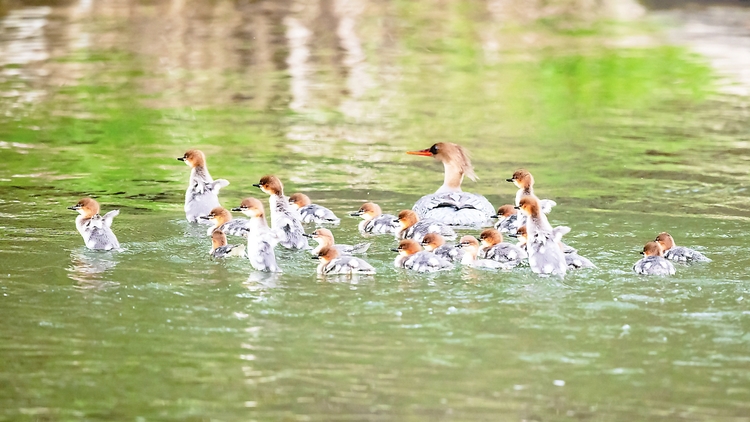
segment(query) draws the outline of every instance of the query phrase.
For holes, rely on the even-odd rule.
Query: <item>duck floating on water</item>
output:
[[[656,242],[648,242],[644,247],[642,253],[644,257],[635,263],[633,267],[634,272],[641,275],[675,275],[675,268],[671,262],[664,258],[663,254],[663,250],[660,244]]]
[[[495,213],[495,209],[486,198],[481,195],[463,192],[461,186],[464,176],[476,181],[478,179],[474,172],[468,151],[461,146],[454,143],[442,142],[433,145],[427,149],[416,151],[408,151],[407,154],[433,157],[444,164],[444,184],[433,194],[425,195],[414,204],[413,209],[421,219],[433,219],[444,224],[462,226],[484,226]]]
[[[522,196],[518,207],[524,214],[526,218],[526,228],[527,250],[529,265],[533,272],[542,275],[557,275],[564,278],[567,267],[563,251],[559,244],[563,235],[570,231],[569,227],[552,228],[541,209],[539,201],[535,196]]]
[[[464,252],[461,262],[460,264],[477,268],[500,269],[510,269],[516,266],[515,264],[508,262],[500,262],[495,260],[478,258],[479,247],[479,241],[473,236],[468,235],[462,237],[458,245]]]
[[[317,273],[321,275],[334,275],[338,274],[359,275],[369,275],[377,273],[375,268],[361,258],[350,256],[341,256],[336,248],[323,248],[318,255],[313,257],[313,259],[319,259],[320,262],[317,268]]]
[[[265,216],[264,206],[260,200],[251,197],[243,200],[239,207],[233,208],[232,211],[238,211],[249,217],[249,230],[246,234],[247,240],[247,256],[250,261],[253,268],[260,271],[277,272],[281,272],[281,268],[278,265],[275,257],[274,248],[279,241],[278,235],[268,227]]]
[[[689,248],[675,245],[673,237],[668,232],[662,232],[657,236],[655,240],[662,248],[664,252],[664,258],[672,261],[684,263],[703,262],[710,262],[711,260],[699,252]]]
[[[236,236],[246,237],[250,229],[250,221],[245,219],[234,219],[229,211],[224,208],[219,206],[211,210],[208,214],[199,218],[212,222],[214,226],[207,228],[207,235],[211,236],[213,232],[217,230],[229,235]]]
[[[119,216],[119,210],[114,210],[107,213],[103,216],[99,216],[100,206],[97,201],[91,198],[82,198],[75,205],[67,208],[79,212],[75,220],[77,229],[83,238],[86,247],[93,250],[103,250],[107,251],[120,248],[120,245],[115,235],[111,229],[114,217]]]
[[[335,244],[333,233],[329,230],[325,228],[319,228],[309,234],[305,234],[306,237],[311,238],[317,242],[318,246],[311,251],[312,254],[317,256],[324,248],[336,248],[341,255],[348,255],[361,254],[367,251],[371,244],[366,242],[360,243],[355,245],[339,244]]]
[[[291,249],[308,249],[309,247],[304,236],[304,231],[299,218],[299,214],[292,210],[283,193],[283,185],[278,177],[271,175],[267,175],[262,177],[258,183],[253,185],[269,195],[270,210],[271,216],[271,227],[277,234],[283,247]]]
[[[354,216],[358,216],[363,219],[358,226],[361,233],[381,234],[394,234],[399,230],[400,225],[397,221],[397,217],[390,214],[383,214],[379,205],[371,202],[367,202],[361,206],[359,210],[349,215]]]
[[[186,165],[191,168],[189,183],[186,191],[184,208],[186,215],[186,219],[190,222],[208,222],[199,218],[208,214],[213,209],[220,206],[218,195],[220,189],[229,185],[228,181],[224,179],[213,180],[208,171],[205,156],[202,151],[195,149],[190,149],[181,157],[176,159],[185,162]]]
[[[449,261],[431,252],[424,251],[416,241],[412,239],[405,239],[400,242],[398,247],[391,250],[399,254],[394,261],[395,268],[403,268],[419,272],[434,272],[453,269],[455,267]]]
[[[456,245],[446,244],[444,237],[438,233],[427,233],[424,237],[421,244],[424,250],[435,254],[451,262],[456,262],[460,261],[464,253],[464,251]]]
[[[419,219],[416,212],[409,210],[402,210],[395,221],[401,225],[395,236],[399,239],[412,239],[420,243],[427,233],[437,233],[446,238],[452,239],[456,237],[456,233],[452,228],[445,224],[433,219]]]
[[[340,220],[330,209],[313,203],[308,196],[302,193],[294,193],[289,198],[289,203],[292,209],[296,210],[300,215],[300,220],[304,223],[333,224],[339,224]]]
[[[505,242],[502,235],[498,230],[490,228],[481,232],[479,239],[481,243],[481,247],[479,251],[479,257],[482,258],[497,261],[502,263],[506,263],[512,266],[518,266],[528,257],[526,251],[517,245]]]
[[[244,256],[245,246],[243,245],[231,245],[227,243],[226,235],[221,230],[214,230],[211,235],[212,241],[212,247],[209,254],[214,258],[223,258],[233,256]]]

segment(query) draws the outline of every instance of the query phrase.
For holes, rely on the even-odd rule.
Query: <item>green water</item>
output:
[[[32,61],[6,53],[0,83],[0,420],[395,420],[585,420],[608,421],[657,420],[750,421],[749,195],[747,168],[750,134],[748,98],[718,93],[719,76],[706,60],[688,49],[660,42],[663,29],[645,17],[628,23],[588,14],[494,14],[492,5],[479,2],[383,2],[316,3],[200,1],[190,5],[162,2],[65,3],[3,10],[6,28],[0,40],[6,52],[44,50],[47,55]],[[520,166],[535,173],[538,194],[558,201],[550,220],[573,229],[565,239],[599,268],[571,273],[563,280],[538,278],[526,270],[501,273],[462,268],[436,275],[418,275],[392,269],[394,239],[374,236],[366,258],[379,272],[373,277],[319,279],[308,255],[277,249],[283,275],[257,273],[243,260],[210,261],[205,229],[185,223],[182,203],[189,170],[175,158],[191,147],[205,151],[212,175],[232,182],[220,195],[224,206],[235,206],[246,196],[266,197],[250,185],[273,172],[285,182],[287,195],[301,190],[343,218],[334,233],[340,244],[363,241],[349,213],[370,199],[393,214],[442,184],[441,167],[432,160],[403,154],[439,141],[457,142],[470,149],[479,182],[467,181],[464,189],[486,195],[495,206],[511,202],[516,189],[504,181]],[[706,265],[679,267],[674,278],[643,278],[630,271],[644,243],[666,229],[681,245],[695,247],[714,260]],[[74,226],[75,213],[65,209],[83,196],[96,196],[104,211],[121,209],[113,227],[125,250],[112,253],[87,252]],[[19,36],[10,23],[21,10],[26,27],[44,22],[42,32]],[[639,47],[616,47],[632,36],[653,40]]]

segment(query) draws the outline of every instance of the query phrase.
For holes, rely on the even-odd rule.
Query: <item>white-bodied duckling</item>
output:
[[[380,206],[371,202],[369,202],[362,205],[358,211],[350,214],[352,216],[358,216],[363,219],[358,226],[361,233],[381,234],[395,234],[401,225],[395,221],[397,217],[390,214],[383,214]]]
[[[365,253],[372,243],[365,242],[354,245],[340,244],[335,244],[334,236],[330,230],[325,228],[319,228],[309,234],[305,234],[306,237],[311,238],[317,242],[319,245],[310,252],[316,256],[320,253],[322,249],[332,247],[338,250],[341,255],[352,255]]]
[[[119,210],[114,210],[107,213],[103,216],[99,216],[100,206],[96,200],[89,198],[82,198],[77,204],[67,208],[79,212],[75,220],[77,229],[83,238],[86,247],[93,250],[106,250],[119,249],[120,245],[115,235],[111,229],[113,219],[119,214]]]
[[[498,230],[490,228],[482,231],[479,238],[481,245],[479,252],[479,257],[503,263],[506,263],[512,266],[518,266],[528,257],[526,251],[517,245],[509,243],[503,241],[503,236]]]
[[[442,142],[433,145],[427,149],[416,151],[408,151],[407,154],[433,157],[444,164],[444,184],[433,194],[425,195],[414,204],[413,209],[421,219],[433,219],[444,224],[466,226],[479,226],[487,224],[488,220],[495,214],[494,208],[486,198],[481,195],[463,192],[461,186],[464,175],[475,181],[478,179],[474,172],[469,153],[465,148],[454,143]]]
[[[478,259],[479,247],[480,247],[479,242],[475,237],[467,235],[461,238],[458,245],[465,252],[460,263],[463,265],[479,268],[500,269],[510,269],[514,267],[514,264],[507,262],[503,262],[487,259]]]
[[[241,212],[248,217],[250,222],[249,231],[247,234],[247,255],[254,269],[261,271],[276,272],[282,272],[276,261],[274,248],[279,241],[277,234],[269,228],[266,221],[264,208],[262,202],[255,198],[246,198],[241,202],[240,206],[231,210]]]
[[[320,263],[317,268],[317,273],[323,275],[330,275],[341,274],[354,275],[359,274],[366,275],[375,274],[376,270],[368,263],[362,259],[350,256],[341,256],[336,248],[323,248],[318,255],[313,257],[313,259],[319,259]]]
[[[668,232],[662,232],[656,237],[655,241],[660,244],[664,252],[664,258],[672,261],[684,263],[701,262],[710,262],[711,260],[699,252],[686,247],[676,246],[673,238]]]
[[[302,193],[294,193],[289,198],[289,203],[292,209],[297,211],[300,215],[300,220],[305,223],[339,224],[340,220],[330,209],[316,204],[313,204],[308,196]]]
[[[493,227],[502,233],[515,234],[518,228],[522,226],[522,222],[514,205],[510,204],[506,204],[498,208],[496,216],[495,216],[498,220]]]
[[[451,262],[455,262],[460,261],[463,256],[464,251],[456,245],[446,244],[444,237],[437,233],[427,233],[422,240],[422,246],[426,251],[431,252]]]
[[[447,260],[438,256],[431,252],[423,251],[420,245],[415,240],[409,239],[405,239],[400,242],[398,248],[391,249],[399,254],[394,261],[395,268],[403,268],[420,272],[433,272],[452,269],[455,267]]]
[[[207,235],[211,236],[213,232],[217,230],[221,231],[225,234],[236,236],[246,237],[250,229],[250,220],[242,219],[234,219],[229,211],[224,208],[219,206],[214,208],[207,215],[199,217],[202,219],[207,220],[214,224],[213,226],[207,229]]]
[[[521,198],[528,196],[535,196],[533,188],[534,184],[534,179],[530,172],[524,169],[520,169],[513,173],[512,178],[506,179],[507,182],[511,182],[520,189],[516,192],[515,203],[519,207]],[[541,211],[547,215],[556,204],[555,201],[547,199],[542,199],[536,198],[539,202]]]
[[[656,242],[648,242],[644,247],[642,253],[644,257],[635,263],[633,267],[634,272],[641,275],[675,275],[675,269],[672,263],[663,257],[663,251],[660,244]]]
[[[221,230],[214,230],[211,236],[212,240],[212,247],[210,251],[210,255],[215,258],[223,258],[233,256],[244,256],[245,246],[243,245],[231,245],[227,243],[226,235]]]
[[[448,239],[454,239],[456,235],[455,231],[447,225],[433,219],[426,219],[420,220],[416,212],[411,210],[402,210],[395,221],[400,225],[399,230],[395,233],[397,239],[412,239],[420,243],[427,233],[437,233]]]
[[[553,229],[547,220],[546,216],[542,213],[539,202],[534,195],[521,197],[519,208],[526,217],[527,251],[530,269],[535,273],[542,275],[557,275],[564,277],[567,267],[563,251],[559,244],[563,235],[571,230],[566,227],[558,227]]]
[[[291,208],[283,193],[283,185],[278,177],[271,175],[266,175],[261,178],[258,184],[253,184],[253,186],[260,188],[263,192],[269,195],[270,210],[271,218],[271,227],[277,234],[283,247],[291,249],[308,249],[309,246],[304,235],[304,230],[299,219],[299,214]]]
[[[213,209],[219,206],[218,194],[221,188],[228,186],[229,182],[224,179],[213,180],[208,171],[204,153],[198,149],[187,150],[183,156],[176,159],[184,162],[191,168],[191,172],[188,187],[186,191],[184,208],[186,215],[186,219],[190,222],[207,222],[199,218],[206,215]]]

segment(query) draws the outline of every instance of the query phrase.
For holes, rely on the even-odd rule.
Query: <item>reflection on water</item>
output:
[[[68,269],[68,277],[77,282],[79,287],[83,289],[104,289],[116,287],[120,284],[111,280],[111,275],[109,271],[117,265],[117,258],[115,253],[92,251],[78,249],[71,252],[71,265]]]

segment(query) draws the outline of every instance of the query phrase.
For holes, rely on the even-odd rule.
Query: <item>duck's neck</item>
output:
[[[523,197],[527,196],[531,196],[534,195],[533,192],[533,188],[529,186],[530,187],[523,187],[518,189],[515,200],[515,204],[516,206],[520,205],[520,201]]]
[[[191,173],[191,180],[195,180],[198,179],[206,183],[212,182],[213,180],[205,166],[197,166],[192,168]]]
[[[461,184],[463,180],[464,175],[462,171],[458,168],[454,166],[444,162],[444,182],[442,186],[438,189],[436,193],[455,192],[462,192],[461,188]]]
[[[468,251],[465,251],[462,257],[461,262],[463,265],[471,265],[475,260],[476,259],[474,255]]]
[[[264,229],[268,228],[268,225],[264,214],[258,215],[260,216],[250,218],[250,224],[249,222],[250,230],[254,232],[260,229]]]

